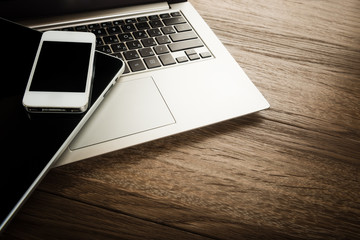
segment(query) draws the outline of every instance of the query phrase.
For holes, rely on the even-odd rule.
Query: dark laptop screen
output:
[[[166,0],[73,0],[69,1],[65,0],[0,0],[0,17],[13,20],[26,19],[26,18],[51,16],[91,11],[113,8],[118,8],[133,5],[146,4],[165,1]],[[172,0],[167,2],[171,3],[176,2],[180,2],[184,0]]]

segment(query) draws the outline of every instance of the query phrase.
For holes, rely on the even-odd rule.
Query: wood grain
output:
[[[257,0],[189,0],[198,11],[271,104],[271,108],[265,111],[185,133],[53,169],[39,187],[4,234],[5,239],[360,239],[360,13],[360,1],[354,0],[339,1]]]
[[[134,217],[121,214],[119,211],[110,211],[102,207],[92,206],[76,201],[72,201],[66,198],[60,198],[55,195],[38,191],[31,199],[29,204],[31,207],[25,209],[15,221],[14,225],[19,224],[22,226],[22,232],[14,231],[16,236],[20,239],[36,239],[40,238],[47,239],[118,239],[122,238],[129,239],[209,239],[187,232],[171,228]],[[38,215],[40,209],[42,210],[42,214]],[[43,205],[43,201],[46,201],[46,205]],[[10,231],[14,227],[10,226]],[[58,203],[61,199],[61,204]]]

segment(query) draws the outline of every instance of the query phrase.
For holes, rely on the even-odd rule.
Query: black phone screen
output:
[[[73,42],[44,41],[42,45],[37,63],[30,87],[30,91],[62,92],[85,92],[89,66],[89,62],[91,51],[91,43]]]

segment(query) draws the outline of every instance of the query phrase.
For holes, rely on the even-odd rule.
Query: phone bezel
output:
[[[48,31],[43,33],[34,61],[26,88],[23,100],[23,104],[27,111],[32,112],[53,112],[76,113],[84,112],[88,107],[89,98],[91,90],[91,86],[93,75],[94,56],[95,52],[96,38],[94,34],[86,32],[76,32],[54,31]],[[85,92],[58,92],[36,91],[30,91],[30,88],[37,65],[43,44],[45,41],[62,42],[91,43],[91,49],[86,83]]]

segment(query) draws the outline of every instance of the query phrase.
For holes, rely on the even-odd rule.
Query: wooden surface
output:
[[[360,0],[222,0],[191,0],[192,3],[271,104],[271,108],[256,114],[218,124],[54,169],[47,176],[22,209],[4,234],[4,239],[360,239]]]

